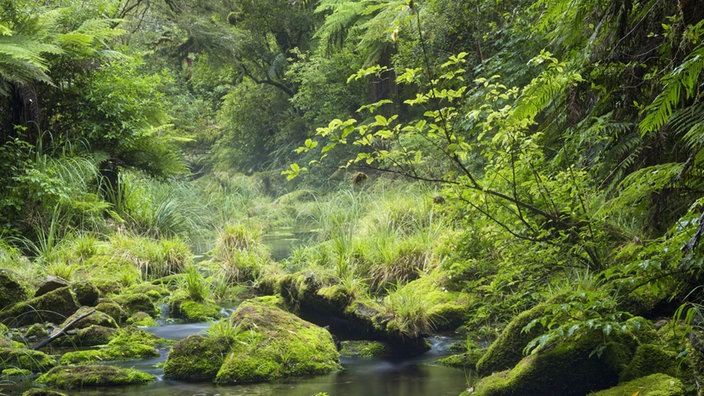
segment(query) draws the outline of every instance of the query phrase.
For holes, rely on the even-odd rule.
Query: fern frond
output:
[[[699,77],[704,69],[704,43],[695,48],[685,59],[682,63],[666,76],[662,79],[663,87],[661,92],[645,110],[648,114],[643,119],[639,125],[641,132],[644,136],[658,130],[665,125],[672,115],[675,108],[680,104],[681,100],[691,100],[698,91],[698,87]]]

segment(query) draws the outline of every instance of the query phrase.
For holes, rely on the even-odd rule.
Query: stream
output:
[[[124,367],[132,367],[155,375],[159,379],[152,384],[111,388],[107,387],[71,391],[71,395],[91,396],[104,395],[201,396],[276,395],[312,396],[319,392],[326,392],[331,396],[373,395],[402,396],[457,396],[466,388],[466,378],[463,370],[430,364],[436,359],[449,354],[449,346],[457,340],[446,337],[433,337],[429,339],[432,348],[421,356],[399,360],[391,360],[376,358],[364,358],[341,356],[341,360],[344,370],[325,375],[297,378],[292,378],[266,383],[242,385],[217,385],[209,383],[188,383],[163,379],[163,368],[156,365],[165,361],[169,349],[162,349],[159,357],[134,361],[122,362],[115,364]],[[191,323],[189,324],[166,324],[144,330],[167,339],[180,339],[194,333],[205,333],[209,323]]]

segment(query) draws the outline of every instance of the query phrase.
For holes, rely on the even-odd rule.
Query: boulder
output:
[[[88,281],[82,281],[71,284],[71,288],[74,292],[76,299],[81,305],[93,307],[97,305],[100,296],[100,292],[98,288],[92,283]]]
[[[125,369],[107,365],[86,365],[82,366],[60,366],[56,367],[39,377],[36,381],[39,383],[45,383],[63,389],[81,389],[87,387],[112,386],[119,385],[141,384],[156,380],[153,375],[132,369]]]
[[[250,300],[242,303],[230,319],[239,328],[239,333],[215,378],[217,383],[246,383],[267,381],[281,377],[320,374],[340,369],[339,354],[331,334],[326,330],[278,308],[264,303]]]
[[[272,305],[257,300],[249,300],[242,303],[229,319],[233,324],[231,333],[216,335],[192,335],[180,341],[172,348],[164,367],[164,373],[167,378],[189,381],[204,381],[208,380],[226,384],[260,382],[282,377],[325,373],[342,368],[339,364],[339,355],[331,334],[326,330]]]
[[[631,396],[635,395],[640,396],[684,396],[685,394],[683,383],[678,379],[662,373],[657,373],[647,376],[632,380],[609,389],[590,394],[590,396]]]
[[[230,348],[231,340],[224,337],[212,337],[200,335],[191,335],[175,344],[171,350],[164,366],[164,377],[169,378],[192,382],[210,381],[214,380]]]
[[[61,287],[29,300],[17,303],[11,307],[0,312],[0,322],[1,322],[13,327],[18,327],[43,322],[61,323],[78,309],[79,305],[69,287]]]
[[[23,301],[31,297],[31,293],[28,286],[18,278],[19,277],[9,270],[0,270],[0,310],[12,305],[20,301]]]
[[[4,347],[0,347],[0,371],[10,368],[16,368],[28,370],[35,372],[42,372],[55,366],[56,365],[56,361],[53,357],[42,352],[24,348]]]
[[[33,297],[38,297],[43,295],[49,292],[60,288],[69,286],[70,282],[62,277],[50,275],[39,285]]]

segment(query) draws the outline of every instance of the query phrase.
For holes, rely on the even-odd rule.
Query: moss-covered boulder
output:
[[[600,330],[580,335],[575,339],[567,340],[521,359],[519,363],[511,369],[495,373],[478,381],[471,395],[484,396],[533,396],[546,395],[581,396],[590,392],[613,387],[618,383],[620,368],[628,362],[633,353],[627,340],[618,340],[603,346],[604,337]],[[601,353],[595,353],[599,347]]]
[[[48,384],[63,389],[72,389],[90,387],[141,384],[156,380],[153,375],[132,369],[125,369],[107,365],[86,365],[82,366],[60,366],[56,367],[39,377],[36,382]]]
[[[98,304],[95,307],[96,310],[107,314],[111,316],[118,324],[122,324],[129,316],[125,310],[117,303],[113,300],[104,298],[99,300]]]
[[[200,335],[191,335],[175,344],[169,354],[164,366],[164,377],[169,378],[192,382],[211,381],[215,378],[224,360],[230,349],[231,340],[224,337],[212,337]]]
[[[42,372],[48,370],[56,365],[56,361],[53,357],[42,352],[24,348],[0,347],[0,370],[15,368],[29,370],[33,372]]]
[[[127,324],[128,324],[140,327],[154,327],[158,325],[155,319],[148,314],[140,311],[135,313],[127,319]]]
[[[78,310],[68,317],[61,323],[60,327],[65,327],[71,324],[71,328],[84,328],[92,326],[100,326],[114,328],[118,328],[118,325],[112,316],[97,310],[94,308],[83,306],[78,309]]]
[[[82,347],[88,347],[108,344],[118,330],[114,328],[97,325],[91,325],[91,326],[72,331],[70,335],[58,338],[58,339],[52,343],[59,346]]]
[[[0,269],[0,310],[21,301],[23,301],[31,297],[31,292],[29,286],[24,282],[15,274],[8,270]]]
[[[130,315],[137,312],[145,312],[152,316],[158,316],[160,311],[155,302],[154,297],[146,294],[134,293],[126,293],[113,297],[113,300],[117,303]]]
[[[165,340],[162,339],[133,326],[129,326],[118,329],[112,336],[107,344],[96,349],[66,352],[60,359],[60,364],[64,365],[73,364],[83,364],[93,362],[132,359],[138,359],[159,356],[159,352],[157,347],[165,345]]]
[[[609,389],[591,393],[590,396],[631,396],[635,395],[640,396],[685,396],[684,386],[679,379],[660,373],[654,374],[629,381]]]
[[[22,393],[22,396],[68,396],[67,394],[60,392],[44,388],[32,388]]]
[[[178,318],[184,319],[191,322],[200,322],[210,320],[222,318],[221,309],[218,305],[211,301],[196,301],[192,299],[185,293],[174,293],[170,302],[171,316]]]
[[[480,376],[485,376],[495,372],[499,372],[511,368],[523,358],[523,351],[529,342],[533,339],[541,335],[544,330],[543,326],[539,324],[532,327],[530,331],[524,332],[523,329],[532,321],[545,315],[548,304],[544,303],[536,306],[529,310],[523,312],[514,318],[490,346],[478,361],[476,366],[477,372]]]
[[[11,307],[0,312],[0,322],[4,323],[12,327],[17,327],[42,322],[62,323],[66,317],[74,313],[80,307],[72,291],[69,287],[63,287],[51,291],[41,296],[17,303]]]
[[[73,282],[70,286],[74,293],[79,304],[92,307],[98,304],[99,299],[100,295],[100,291],[92,282],[86,281],[81,281],[77,282]]]
[[[672,376],[682,375],[681,370],[686,368],[684,362],[678,361],[678,354],[673,351],[669,351],[658,345],[650,344],[644,344],[638,346],[632,359],[622,372],[620,377],[622,381],[627,381],[657,373],[663,373]]]
[[[339,355],[331,334],[326,330],[301,319],[292,314],[270,305],[250,300],[242,303],[230,319],[238,325],[239,334],[216,377],[217,383],[245,383],[266,381],[276,378],[301,375],[320,374],[340,369]]]
[[[50,275],[40,282],[34,295],[34,297],[38,297],[43,295],[49,292],[60,288],[69,286],[70,282],[62,277]]]

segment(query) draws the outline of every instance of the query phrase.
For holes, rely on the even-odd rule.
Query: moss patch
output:
[[[29,286],[24,282],[15,274],[8,270],[0,270],[0,309],[7,307],[20,301],[24,301],[32,296]]]
[[[17,303],[10,308],[0,312],[0,322],[17,327],[42,322],[62,323],[66,317],[74,313],[80,307],[69,287],[63,287],[26,301]]]
[[[56,365],[56,361],[53,357],[42,352],[24,348],[0,348],[0,370],[12,368],[16,368],[29,370],[33,372],[42,372]]]
[[[662,373],[658,373],[630,381],[609,389],[590,394],[590,396],[631,396],[635,395],[642,396],[682,396],[685,394],[682,382],[678,379]]]
[[[176,343],[169,354],[164,366],[164,376],[168,378],[196,382],[213,380],[216,376],[230,348],[231,343],[229,339],[222,337],[208,337],[201,335],[192,335]]]
[[[92,386],[113,386],[120,385],[141,384],[149,382],[156,378],[152,375],[132,369],[125,369],[104,365],[90,365],[86,366],[62,366],[56,367],[47,373],[38,378],[36,382],[49,384],[64,389],[70,389],[87,387]]]
[[[242,303],[231,319],[234,323],[238,323],[241,328],[232,347],[216,377],[217,383],[243,383],[265,381],[281,377],[325,373],[342,368],[339,364],[339,355],[331,335],[328,331],[303,320],[294,315],[267,304],[250,300]]]
[[[665,350],[659,346],[651,344],[645,344],[637,347],[636,351],[631,361],[621,374],[621,381],[627,381],[656,373],[664,373],[673,376],[678,374],[678,368],[682,366],[678,364],[677,353]]]
[[[340,352],[341,355],[348,356],[368,358],[379,357],[389,354],[386,344],[376,341],[344,341],[342,344],[342,349]]]

